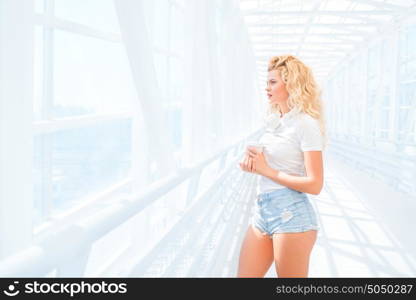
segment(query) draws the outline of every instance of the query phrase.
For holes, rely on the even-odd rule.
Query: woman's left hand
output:
[[[265,159],[264,154],[263,152],[258,152],[255,148],[251,147],[247,147],[247,151],[246,153],[248,154],[252,161],[252,166],[250,172],[252,172],[261,175],[267,175],[270,168]]]

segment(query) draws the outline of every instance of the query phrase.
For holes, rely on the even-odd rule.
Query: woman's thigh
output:
[[[273,251],[276,270],[278,277],[307,277],[309,268],[309,260],[311,252],[317,238],[317,230],[310,230],[305,232],[285,233],[275,233],[273,236]]]
[[[247,230],[241,247],[239,261],[238,272],[237,277],[264,277],[273,262],[273,243],[271,238],[267,235],[263,235],[261,231],[257,228],[251,225],[250,225]]]

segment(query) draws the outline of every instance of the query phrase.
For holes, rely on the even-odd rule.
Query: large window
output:
[[[367,99],[367,112],[366,116],[367,120],[367,130],[366,135],[373,140],[376,136],[376,125],[378,109],[378,105],[380,90],[382,87],[381,60],[381,54],[379,42],[368,50],[368,73],[367,82],[368,86]]]
[[[397,149],[403,149],[407,146],[415,146],[416,142],[415,132],[416,108],[416,24],[405,25],[396,33],[387,34],[370,42],[368,48],[361,51],[337,70],[327,84],[327,99],[329,123],[336,134],[359,136],[362,140],[374,145],[379,142],[384,143],[397,143]]]
[[[115,8],[111,0],[68,1],[64,0],[37,0],[35,8],[37,15],[35,28],[34,83],[34,177],[35,225],[38,225],[64,210],[94,198],[95,195],[128,178],[131,165],[132,103],[137,100],[126,52],[122,43]]]
[[[57,118],[75,115],[95,113],[109,113],[128,110],[133,97],[131,77],[129,75],[129,68],[122,44],[60,30],[54,30],[53,57],[53,98],[52,117]],[[72,110],[71,108],[81,108]]]
[[[367,171],[373,176],[383,180],[389,185],[403,192],[414,193],[414,165],[416,148],[416,26],[413,21],[407,20],[398,27],[379,35],[368,41],[368,46],[360,48],[356,55],[347,60],[333,71],[326,85],[326,101],[328,116],[328,123],[330,127],[334,154],[351,163],[355,163],[363,171]]]
[[[399,58],[400,66],[399,88],[398,127],[398,141],[403,144],[416,144],[416,105],[415,107],[416,99],[416,25],[410,25],[401,32],[400,41],[400,60]]]
[[[178,1],[157,0],[146,2],[146,11],[148,28],[150,28],[150,33],[157,79],[159,90],[160,100],[163,104],[164,128],[166,128],[167,132],[174,147],[176,154],[180,153],[182,145],[183,92],[185,83],[184,74],[184,8],[182,3]]]
[[[35,4],[36,17],[34,55],[34,110],[35,132],[34,140],[35,212],[35,224],[39,225],[61,211],[94,199],[105,190],[115,186],[129,178],[132,164],[132,140],[136,140],[132,112],[141,106],[133,103],[138,101],[126,49],[122,41],[116,8],[112,0],[37,0]],[[161,109],[161,121],[177,158],[182,150],[184,70],[184,56],[185,46],[183,1],[157,0],[141,2],[149,36],[158,90],[157,94]],[[156,167],[157,157],[149,157],[150,181],[160,178]]]
[[[350,136],[357,138],[361,136],[361,132],[363,124],[362,115],[363,105],[365,98],[365,84],[363,83],[365,78],[363,74],[365,70],[365,66],[361,57],[356,57],[352,62],[349,69],[349,88],[347,88],[348,94],[348,98],[347,103],[349,112],[356,112],[348,115],[348,124],[350,131]]]
[[[55,16],[58,18],[70,21],[103,31],[119,33],[120,31],[116,13],[113,4],[113,0],[54,0],[55,12]]]

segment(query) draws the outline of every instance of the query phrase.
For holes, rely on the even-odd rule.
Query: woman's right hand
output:
[[[239,162],[240,168],[244,171],[248,172],[252,172],[252,162],[253,164],[252,158],[250,158],[248,154],[245,154],[243,161]]]

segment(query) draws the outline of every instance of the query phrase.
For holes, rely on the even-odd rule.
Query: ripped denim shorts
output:
[[[261,230],[264,235],[268,234],[271,239],[274,233],[304,232],[311,230],[319,230],[316,214],[306,194],[289,188],[284,188],[262,193],[257,196],[252,213],[251,224]]]

